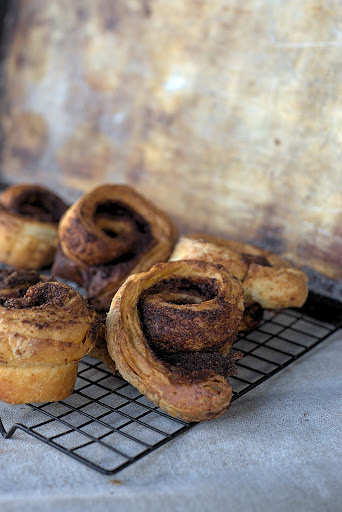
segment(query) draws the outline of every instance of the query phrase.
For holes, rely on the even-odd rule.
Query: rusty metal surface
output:
[[[4,178],[11,182],[35,180],[57,188],[70,200],[95,185],[107,181],[131,184],[172,215],[181,231],[196,230],[252,242],[280,253],[298,264],[321,274],[333,290],[339,289],[342,278],[342,236],[341,105],[342,69],[340,56],[342,43],[342,7],[339,1],[298,0],[201,0],[168,2],[163,0],[137,1],[82,0],[51,2],[32,0],[19,2],[15,28],[5,64],[5,93],[2,99],[2,171]]]

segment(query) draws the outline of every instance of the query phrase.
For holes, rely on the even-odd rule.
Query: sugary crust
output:
[[[239,282],[223,267],[198,261],[177,261],[153,265],[150,271],[130,276],[120,288],[113,299],[106,321],[106,335],[108,351],[122,376],[148,398],[171,415],[187,421],[201,421],[216,418],[228,409],[232,395],[232,389],[226,377],[220,375],[211,369],[185,370],[166,364],[152,349],[143,331],[139,314],[138,303],[143,293],[148,289],[170,278],[185,279],[213,279],[218,284],[221,307],[226,300],[229,310],[234,303],[234,312],[232,316],[237,315],[237,326],[241,321],[243,309],[243,291]],[[212,299],[202,303],[182,306],[192,311],[197,309],[215,307],[215,301]],[[212,327],[209,322],[206,328],[212,332]],[[180,323],[179,327],[180,333],[184,327]]]
[[[66,207],[61,199],[46,188],[36,185],[13,185],[5,190],[0,197],[0,262],[19,268],[40,269],[52,263],[58,243],[58,219]],[[54,207],[56,211],[48,211],[48,207]],[[40,209],[39,201],[44,203]],[[44,219],[53,218],[53,222]],[[34,212],[30,215],[30,208]],[[50,202],[48,198],[54,199]]]
[[[74,387],[69,383],[76,378],[78,361],[91,350],[96,341],[99,329],[99,320],[96,313],[76,290],[65,284],[53,281],[30,286],[23,297],[6,299],[2,295],[0,310],[0,399],[12,403],[25,403],[30,395],[29,401],[49,401],[57,400],[69,389],[69,395]],[[27,378],[26,388],[24,384]]]
[[[307,277],[305,273],[292,265],[287,261],[269,251],[261,249],[250,244],[199,234],[183,235],[176,245],[170,257],[170,261],[184,259],[195,259],[222,264],[232,272],[235,277],[242,281],[245,294],[245,304],[250,305],[256,302],[265,309],[274,309],[292,307],[301,307],[305,302],[308,294]]]
[[[171,219],[164,213],[130,187],[123,185],[112,185],[108,184],[96,188],[83,196],[69,208],[61,220],[59,227],[60,246],[53,267],[53,274],[73,280],[88,291],[87,299],[100,311],[107,311],[114,294],[119,287],[130,274],[148,270],[155,262],[167,260],[176,241],[177,231]]]

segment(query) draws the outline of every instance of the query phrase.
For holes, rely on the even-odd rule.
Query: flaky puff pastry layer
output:
[[[196,259],[221,264],[230,270],[243,284],[246,306],[256,303],[265,309],[279,309],[291,307],[301,307],[305,303],[308,294],[307,277],[305,273],[277,255],[249,244],[202,234],[192,234],[182,236],[176,245],[169,260]]]
[[[176,242],[177,231],[171,219],[163,212],[129,186],[105,184],[85,194],[69,208],[61,220],[59,227],[60,244],[53,267],[53,274],[74,281],[87,290],[87,299],[100,311],[107,311],[115,292],[130,274],[148,270],[154,263],[167,260]]]
[[[58,244],[58,223],[61,216],[67,208],[66,204],[57,196],[45,187],[33,184],[24,184],[9,186],[0,196],[0,262],[19,268],[32,269],[39,269],[52,264]]]
[[[11,298],[1,297],[0,302],[0,400],[10,403],[44,402],[64,399],[72,393],[77,375],[77,365],[81,358],[89,352],[95,344],[100,326],[98,316],[94,310],[75,289],[65,284],[54,281],[31,285],[23,297]]]
[[[96,342],[94,346],[88,355],[91,357],[100,361],[114,374],[119,375],[115,363],[108,353],[107,343],[106,342],[105,331],[106,315],[104,314],[99,316],[100,320],[100,327],[98,336]]]
[[[221,348],[224,353],[230,347],[243,313],[243,292],[241,284],[223,267],[199,261],[176,261],[154,265],[149,272],[132,275],[120,288],[114,297],[106,321],[106,336],[108,351],[121,375],[149,399],[171,415],[187,421],[200,421],[212,419],[221,415],[229,406],[232,395],[232,389],[227,377],[218,373],[213,369],[200,367],[190,370],[177,364],[169,364],[163,357],[167,332],[164,332],[164,342],[160,352],[157,351],[158,344],[155,339],[148,340],[149,335],[142,321],[142,315],[139,303],[143,296],[150,290],[152,294],[162,288],[173,289],[169,305],[173,306],[175,320],[171,326],[170,343],[175,339],[174,328],[177,322],[177,309],[179,314],[178,331],[180,338],[183,332],[199,331],[196,327],[206,332],[206,339],[210,339],[216,328],[220,328],[219,321],[223,322],[227,334],[221,341]],[[188,283],[204,293],[204,301],[197,303],[188,303],[188,299],[184,300],[183,293]],[[186,335],[183,355],[191,355],[191,341]],[[206,299],[201,282],[205,283],[203,288],[212,287],[213,295]],[[195,350],[192,354],[203,354],[203,350],[195,344]],[[227,325],[227,310],[231,318],[231,323]],[[178,289],[180,294],[180,300],[174,299]],[[166,292],[161,302],[167,303]],[[209,351],[209,357],[217,353]]]

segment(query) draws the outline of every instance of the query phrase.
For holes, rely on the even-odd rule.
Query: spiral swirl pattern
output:
[[[228,378],[232,362],[228,356],[243,314],[243,289],[238,280],[224,267],[199,261],[177,261],[155,264],[148,272],[131,275],[114,296],[106,322],[106,335],[108,351],[121,375],[156,404],[173,416],[189,421],[200,421],[215,418],[227,410],[233,394]]]
[[[130,187],[122,185],[103,185],[85,194],[69,208],[61,220],[59,228],[60,244],[53,267],[53,273],[63,278],[72,280],[87,290],[87,298],[100,311],[107,311],[114,294],[119,287],[130,274],[147,270],[156,262],[167,260],[176,241],[177,231],[169,217]]]

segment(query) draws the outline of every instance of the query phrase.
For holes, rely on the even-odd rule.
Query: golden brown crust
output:
[[[155,262],[167,260],[176,241],[177,231],[170,218],[130,187],[123,185],[112,185],[108,184],[96,188],[84,195],[70,207],[61,220],[59,227],[60,246],[53,267],[53,273],[61,277],[73,280],[87,290],[87,298],[100,311],[108,311],[113,295],[128,275],[149,269]]]
[[[58,223],[61,216],[67,207],[61,199],[45,187],[33,184],[24,184],[9,186],[0,196],[0,236],[1,240],[0,251],[0,262],[19,268],[39,269],[52,263],[58,243]]]
[[[58,401],[67,398],[73,391],[78,370],[78,362],[73,362],[75,361],[60,365],[42,365],[22,367],[0,366],[0,400],[12,404]]]
[[[106,335],[108,351],[122,376],[151,400],[171,415],[187,421],[200,421],[215,418],[227,410],[232,396],[232,390],[226,375],[218,374],[211,366],[187,368],[181,364],[167,363],[167,358],[174,355],[175,331],[172,325],[169,333],[163,332],[164,342],[159,348],[155,339],[150,339],[150,333],[143,321],[141,302],[150,289],[152,295],[164,287],[164,299],[170,288],[170,280],[174,304],[172,315],[177,319],[177,309],[183,322],[178,324],[178,333],[191,333],[191,325],[206,324],[206,329],[202,330],[203,337],[209,340],[214,329],[210,321],[212,311],[218,328],[219,316],[223,317],[226,333],[219,348],[216,343],[205,352],[196,342],[194,348],[188,335],[181,339],[184,357],[193,357],[196,361],[196,353],[199,357],[208,356],[208,360],[220,357],[220,352],[227,354],[236,335],[243,311],[243,291],[240,283],[229,271],[221,266],[198,261],[176,261],[154,265],[149,272],[131,275],[120,288],[113,299],[106,321]],[[195,290],[203,279],[206,288],[210,279],[214,297],[199,302],[180,304],[175,298],[178,289],[182,301],[185,282],[195,283]],[[225,311],[230,311],[231,323],[226,323]],[[167,333],[170,337],[170,353],[167,348]],[[206,310],[209,314],[206,320],[200,313]],[[215,314],[220,310],[220,315]]]
[[[249,244],[201,234],[182,235],[169,259],[171,260],[188,259],[197,259],[222,264],[232,272],[243,284],[246,306],[256,303],[266,309],[274,309],[292,307],[301,307],[305,302],[308,294],[307,277],[305,273],[277,255]]]
[[[70,395],[73,390],[77,373],[77,363],[95,344],[99,328],[99,320],[97,314],[78,292],[68,285],[53,280],[29,286],[26,293],[14,298],[8,298],[2,294],[0,301],[0,399],[9,403],[21,403],[43,401],[55,401]]]

